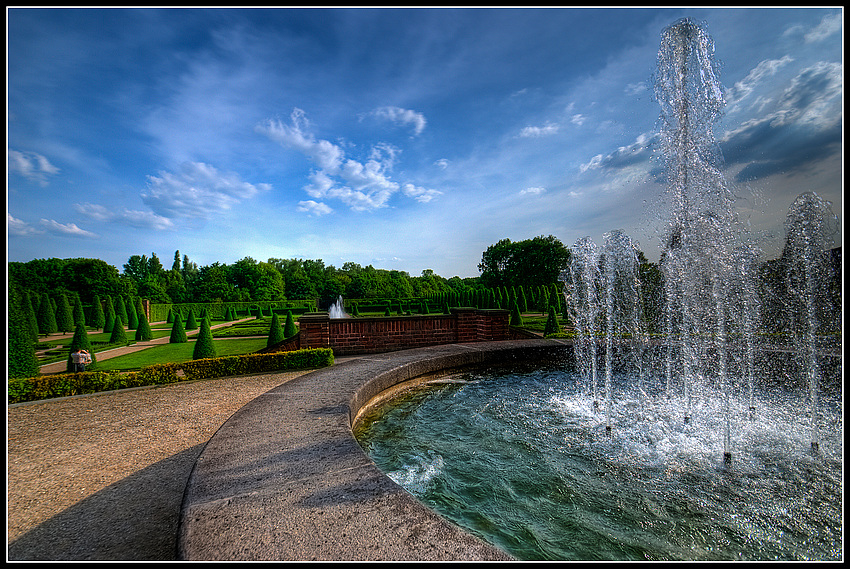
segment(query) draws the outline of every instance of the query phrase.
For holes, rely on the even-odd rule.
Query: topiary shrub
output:
[[[198,329],[198,324],[194,314],[194,310],[190,308],[189,311],[185,328],[186,331],[190,331]]]
[[[561,329],[557,319],[554,306],[550,304],[549,308],[548,315],[544,328],[544,338],[554,334],[559,334],[561,331]]]
[[[287,310],[287,315],[284,327],[284,334],[285,338],[293,337],[298,331],[293,318],[292,312],[289,310]]]
[[[7,335],[8,345],[8,361],[7,368],[8,378],[25,377],[38,374],[39,368],[35,354],[31,328],[27,318],[24,303],[29,304],[29,300],[25,296],[18,288],[14,287],[9,289],[8,324]]]
[[[119,344],[126,345],[128,341],[124,327],[123,323],[120,316],[116,315],[113,322],[113,329],[109,341],[110,344]]]
[[[519,307],[517,302],[513,302],[512,304],[510,322],[509,324],[512,326],[523,326],[523,321],[522,316],[520,312]]]
[[[135,341],[148,341],[153,339],[153,334],[145,314],[141,313],[139,320],[139,324],[137,328],[135,334]]]
[[[267,347],[277,344],[285,339],[284,331],[279,321],[278,315],[275,312],[272,317],[267,343]]]
[[[182,320],[179,318],[175,318],[172,327],[170,336],[169,343],[187,343],[188,339],[182,324]]]
[[[202,319],[200,329],[193,351],[193,360],[212,358],[216,358],[216,351],[208,320]]]

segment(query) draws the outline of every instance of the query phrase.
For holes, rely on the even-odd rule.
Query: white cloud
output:
[[[64,224],[51,220],[41,218],[40,223],[48,232],[60,235],[87,238],[98,238],[97,234],[81,229],[77,225],[72,223]]]
[[[372,210],[386,207],[391,197],[400,190],[400,185],[389,177],[400,149],[382,142],[372,147],[368,159],[364,162],[346,158],[342,148],[325,140],[317,139],[305,129],[310,125],[303,112],[296,108],[291,115],[291,125],[271,120],[257,126],[255,130],[284,146],[300,151],[315,162],[320,169],[309,174],[310,183],[303,188],[310,197],[321,200],[338,199],[354,211]],[[422,188],[412,189],[412,184],[405,184],[404,194],[421,202],[433,199],[439,192]]]
[[[75,210],[91,219],[103,222],[118,222],[128,226],[158,230],[174,229],[174,223],[169,219],[149,211],[129,210],[125,208],[120,211],[113,211],[101,205],[88,203],[78,203],[73,206]]]
[[[21,152],[13,150],[8,150],[8,167],[10,172],[16,172],[26,178],[43,186],[48,186],[48,177],[57,174],[60,170],[49,162],[47,158],[40,154],[32,152]]]
[[[415,111],[392,106],[386,106],[374,110],[372,113],[376,117],[392,121],[394,123],[402,126],[411,125],[414,131],[414,135],[419,135],[423,131],[427,124],[427,122],[423,114]]]
[[[520,195],[538,195],[546,192],[546,189],[542,187],[530,187],[519,191]]]
[[[229,209],[240,201],[251,198],[260,192],[270,190],[271,186],[267,184],[254,185],[241,180],[237,174],[219,172],[214,166],[197,162],[187,162],[182,165],[177,173],[160,171],[159,176],[148,176],[148,190],[141,194],[143,202],[147,205],[159,216],[170,218],[199,218],[206,219]]]
[[[814,28],[805,34],[804,38],[807,43],[818,42],[828,37],[834,33],[840,32],[842,28],[842,15],[837,13],[825,16],[824,16],[819,24]]]
[[[301,212],[305,212],[311,215],[320,216],[331,213],[333,209],[323,203],[317,202],[313,200],[300,201],[297,210]]]
[[[7,214],[7,229],[10,235],[24,236],[41,234],[45,232],[37,229],[27,223],[14,217],[10,214]]]
[[[559,129],[559,125],[548,123],[542,127],[528,126],[522,129],[520,133],[520,137],[537,137],[555,134]]]
[[[726,96],[731,105],[736,103],[746,97],[755,90],[757,86],[767,78],[773,76],[784,66],[794,61],[788,54],[779,59],[766,60],[762,61],[754,68],[753,68],[743,80],[736,82],[732,88],[727,89]]]
[[[409,197],[411,197],[422,203],[429,202],[442,192],[435,190],[417,187],[409,183],[405,183],[402,189],[403,193]]]
[[[440,159],[436,161],[433,164],[444,170],[447,168],[450,162],[446,159]]]
[[[580,165],[580,172],[584,173],[588,170],[592,169],[596,169],[600,167],[603,158],[602,154],[596,154],[588,163]]]
[[[574,114],[571,118],[571,123],[576,124],[574,125],[580,126],[586,121],[586,117],[584,115],[580,114]]]

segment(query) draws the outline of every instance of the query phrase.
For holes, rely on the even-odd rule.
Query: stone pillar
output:
[[[302,349],[311,348],[326,348],[330,347],[330,318],[328,313],[305,313],[298,319],[300,336],[300,344]]]

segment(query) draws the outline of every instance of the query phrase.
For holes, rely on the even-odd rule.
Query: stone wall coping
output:
[[[181,511],[178,535],[178,557],[183,560],[331,560],[335,561],[470,560],[511,560],[510,555],[472,535],[436,514],[391,480],[368,457],[353,437],[352,426],[359,412],[382,393],[440,371],[472,365],[562,357],[570,342],[541,339],[449,344],[361,357],[298,377],[254,399],[230,417],[205,445],[188,480]]]

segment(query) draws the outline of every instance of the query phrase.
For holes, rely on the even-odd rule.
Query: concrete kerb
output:
[[[557,340],[520,340],[446,345],[366,356],[301,376],[254,399],[227,420],[204,447],[188,480],[180,515],[177,556],[183,560],[393,560],[511,560],[511,556],[443,519],[389,479],[365,454],[351,432],[358,413],[388,390],[414,384],[430,374],[470,365],[560,357],[570,343]]]

